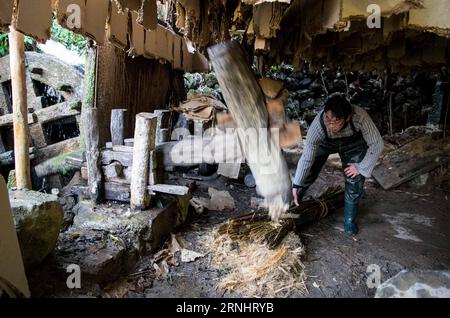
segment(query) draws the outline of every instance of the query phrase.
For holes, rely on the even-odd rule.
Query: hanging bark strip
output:
[[[250,69],[246,57],[237,43],[229,42],[224,44],[216,45],[207,50],[223,93],[224,98],[238,128],[237,132],[243,151],[254,177],[260,193],[268,201],[270,214],[273,220],[278,220],[281,214],[285,212],[289,206],[291,182],[286,162],[280,150],[268,132],[268,114],[266,108],[265,99],[262,91]]]
[[[27,96],[24,47],[24,35],[11,26],[9,35],[10,55],[10,63],[13,103],[14,150],[15,158],[16,180],[18,189],[31,189],[30,163],[29,154],[29,142]]]

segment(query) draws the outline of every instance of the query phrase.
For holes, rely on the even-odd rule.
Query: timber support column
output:
[[[31,189],[30,163],[29,150],[28,114],[27,103],[27,96],[24,47],[24,35],[11,26],[9,35],[10,57],[10,64],[13,102],[13,120],[14,142],[15,172],[16,170],[16,185],[18,189]]]
[[[124,145],[124,142],[126,130],[126,115],[127,109],[112,109],[111,114],[111,138],[112,144],[113,146],[120,145]]]
[[[86,53],[85,74],[83,100],[81,121],[82,139],[84,141],[86,153],[86,158],[88,174],[88,188],[91,199],[95,202],[99,202],[103,197],[103,188],[104,188],[101,169],[101,160],[99,144],[98,110],[95,106],[96,78],[97,55],[96,48],[90,44]]]
[[[134,140],[133,161],[130,192],[131,192],[131,208],[134,210],[143,210],[148,208],[150,203],[150,196],[147,189],[149,177],[149,171],[151,152],[155,149],[157,120],[157,115],[150,113],[139,113],[136,117]]]

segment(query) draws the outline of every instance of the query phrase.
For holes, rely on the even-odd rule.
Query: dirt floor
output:
[[[306,257],[303,261],[307,278],[308,297],[374,297],[375,289],[368,288],[366,282],[370,273],[368,266],[372,264],[378,265],[381,271],[381,282],[394,276],[403,269],[413,269],[448,270],[450,266],[450,205],[448,192],[427,186],[420,188],[402,187],[392,191],[384,191],[371,179],[366,184],[366,193],[361,205],[359,218],[360,234],[355,238],[348,237],[343,234],[343,214],[341,209],[319,222],[296,230],[306,247]],[[210,268],[208,256],[194,262],[171,268],[170,278],[165,280],[153,280],[153,287],[145,290],[145,297],[235,297],[239,294],[230,294],[222,290],[216,290],[215,285],[221,274]],[[228,190],[233,196],[237,204],[237,211],[209,212],[191,225],[182,230],[179,234],[195,246],[196,239],[207,234],[216,225],[237,213],[250,211],[249,198],[256,193],[234,183],[224,184],[217,182],[214,187]],[[309,193],[317,196],[326,186],[342,184],[343,180],[339,170],[327,166]],[[291,297],[305,297],[300,294],[292,294]]]
[[[342,209],[331,214],[319,222],[305,226],[296,230],[306,248],[306,255],[302,261],[305,266],[307,294],[293,293],[289,297],[373,297],[375,293],[366,283],[369,276],[368,265],[379,266],[382,282],[394,276],[403,269],[417,269],[446,270],[450,269],[450,192],[446,185],[443,190],[435,182],[440,175],[431,174],[427,185],[417,186],[410,183],[390,191],[383,191],[373,179],[366,180],[365,195],[361,205],[358,220],[361,233],[354,238],[345,236],[343,232],[343,214]],[[211,255],[207,254],[190,263],[180,262],[178,266],[171,266],[168,274],[162,278],[157,276],[154,269],[151,265],[152,255],[140,261],[135,272],[145,272],[121,280],[102,289],[88,284],[78,291],[67,292],[55,290],[50,280],[57,279],[49,274],[45,284],[37,284],[36,274],[31,275],[30,284],[35,296],[42,297],[73,296],[80,297],[151,297],[241,297],[238,292],[229,292],[216,287],[224,273],[211,266]],[[198,187],[193,195],[206,197],[209,187],[229,191],[235,200],[236,208],[232,210],[206,212],[176,233],[188,243],[191,250],[202,252],[201,241],[210,236],[216,227],[231,217],[250,212],[254,209],[250,206],[251,197],[256,197],[256,191],[237,181],[221,177],[203,181],[196,181]],[[308,193],[313,196],[319,196],[328,186],[343,185],[343,178],[339,168],[330,160]],[[180,174],[174,174],[172,181],[181,180]],[[43,275],[42,268],[38,273],[41,283]]]

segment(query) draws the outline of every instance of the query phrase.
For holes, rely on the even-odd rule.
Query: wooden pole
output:
[[[286,162],[282,155],[281,151],[276,145],[278,141],[273,140],[268,131],[268,114],[264,95],[251,70],[244,53],[237,43],[230,42],[216,45],[207,49],[225,100],[232,116],[238,128],[237,133],[243,151],[256,182],[259,193],[267,199],[269,206],[269,211],[273,220],[278,220],[281,214],[287,210],[290,202],[291,182]]]
[[[150,196],[147,189],[149,174],[149,162],[151,153],[155,148],[157,120],[157,115],[149,113],[141,113],[136,116],[135,134],[134,137],[133,162],[130,191],[131,193],[131,199],[130,201],[132,210],[143,210],[149,207],[150,201]]]
[[[95,47],[89,45],[86,55],[85,72],[83,99],[81,122],[81,128],[82,132],[81,141],[81,145],[84,142],[86,150],[86,158],[88,173],[88,186],[91,199],[95,202],[99,202],[103,196],[103,188],[101,168],[101,161],[99,143],[98,108],[95,108],[96,74],[97,56]]]
[[[13,120],[14,142],[15,165],[16,175],[16,185],[18,189],[31,189],[30,163],[29,154],[29,143],[27,97],[25,65],[24,42],[24,35],[11,26],[9,35],[10,57],[10,64],[13,104]]]
[[[115,109],[111,110],[111,137],[112,145],[115,146],[123,146],[125,137],[125,126],[126,122],[125,117],[127,110],[125,109]]]
[[[84,128],[84,133],[86,152],[86,158],[88,174],[88,185],[90,197],[94,202],[98,202],[102,199],[103,193],[103,189],[101,169],[101,162],[99,146],[99,138],[98,119],[97,108],[87,108],[83,110],[82,119],[82,124]]]

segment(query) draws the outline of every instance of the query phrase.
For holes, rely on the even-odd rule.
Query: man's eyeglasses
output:
[[[345,119],[344,118],[336,119],[338,118],[333,118],[331,119],[327,117],[325,117],[325,123],[328,125],[333,126],[337,126],[342,125],[345,121]]]

